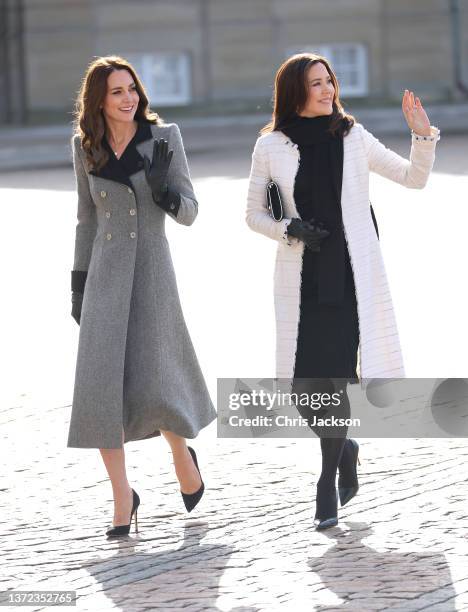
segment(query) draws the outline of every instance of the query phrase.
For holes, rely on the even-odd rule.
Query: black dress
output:
[[[322,221],[331,234],[321,242],[321,250],[317,253],[305,247],[303,254],[300,305],[300,315],[294,374],[294,378],[338,378],[357,383],[357,355],[359,344],[359,326],[353,274],[343,229],[341,210],[341,189],[343,154],[342,136],[331,137],[328,132],[330,115],[310,118],[296,116],[289,126],[280,129],[298,145],[300,160],[294,188],[294,197],[297,210],[302,219]]]

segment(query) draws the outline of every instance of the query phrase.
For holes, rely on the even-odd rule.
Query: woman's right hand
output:
[[[144,162],[145,177],[152,191],[154,201],[158,204],[166,195],[168,190],[167,181],[167,177],[173,154],[173,150],[168,150],[168,142],[163,139],[158,140],[154,140],[152,162],[145,154]]]
[[[313,219],[310,221],[305,221],[298,218],[293,218],[287,228],[287,234],[296,238],[304,242],[309,249],[315,252],[320,252],[320,244],[323,239],[329,236],[330,232],[324,228],[322,222],[317,222]]]
[[[79,325],[80,324],[83,294],[78,292],[77,292],[72,292],[72,308],[71,315]]]

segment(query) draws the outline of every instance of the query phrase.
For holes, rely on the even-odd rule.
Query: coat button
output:
[[[173,209],[175,208],[175,204],[173,203],[171,203],[170,208]]]
[[[111,233],[108,233],[106,236],[107,240],[110,240],[112,236]]]
[[[103,190],[103,191],[100,192],[101,197],[104,198],[106,197],[107,193],[107,192]]]
[[[109,211],[106,211],[105,214],[106,218],[110,218],[111,214]]]
[[[131,238],[135,238],[136,234],[135,232],[131,232],[130,235]]]
[[[136,211],[133,207],[129,212],[132,216],[136,214]]]

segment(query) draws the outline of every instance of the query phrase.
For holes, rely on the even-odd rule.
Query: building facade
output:
[[[89,62],[97,55],[119,54],[133,62],[147,88],[153,107],[229,107],[269,103],[275,71],[281,62],[292,53],[308,50],[324,54],[331,62],[338,76],[342,99],[357,98],[363,103],[391,103],[400,100],[404,88],[414,89],[425,102],[456,100],[468,95],[464,88],[468,82],[468,0],[301,0],[0,0],[3,33],[0,116],[3,123],[22,122],[39,113],[70,112],[83,74]]]

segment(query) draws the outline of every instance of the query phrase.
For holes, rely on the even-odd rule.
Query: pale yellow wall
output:
[[[285,56],[285,49],[298,45],[337,42],[362,42],[369,50],[369,86],[372,97],[397,97],[404,86],[416,89],[427,101],[444,96],[452,86],[451,43],[446,0],[311,0],[212,0],[210,4],[209,41],[212,93],[213,99],[270,97],[274,72]],[[207,97],[202,25],[199,0],[183,0],[144,2],[85,2],[81,0],[53,0],[54,8],[40,8],[48,0],[26,0],[26,55],[28,100],[31,109],[62,109],[71,107],[84,70],[93,56],[115,53],[170,51],[187,51],[192,59],[193,100],[201,101]],[[468,54],[468,0],[463,0],[464,47]]]

